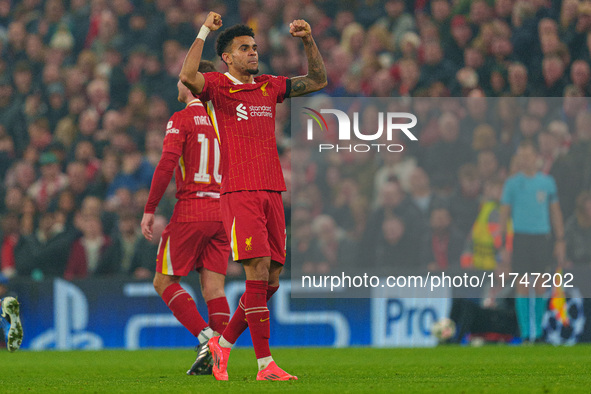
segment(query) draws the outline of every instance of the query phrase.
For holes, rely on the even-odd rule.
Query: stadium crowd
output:
[[[397,0],[319,1],[237,0],[218,1],[130,0],[0,0],[0,87],[1,271],[3,276],[80,278],[121,273],[145,280],[153,275],[158,240],[175,203],[173,184],[159,207],[152,244],[142,237],[138,225],[147,197],[154,168],[160,157],[167,119],[182,107],[176,100],[176,84],[184,56],[208,10],[220,13],[226,26],[244,22],[255,29],[262,73],[290,76],[305,74],[305,57],[300,43],[289,36],[287,22],[301,17],[310,23],[327,67],[329,86],[313,99],[330,101],[331,97],[414,97],[409,109],[428,122],[418,131],[419,143],[406,145],[403,153],[345,154],[310,157],[310,151],[293,142],[288,102],[277,107],[277,141],[289,190],[284,199],[294,255],[302,272],[324,273],[355,262],[357,246],[372,253],[364,259],[378,265],[421,264],[434,270],[452,267],[494,269],[493,265],[466,253],[475,221],[492,221],[486,201],[498,203],[504,179],[520,168],[514,152],[521,141],[531,140],[539,147],[541,171],[555,176],[566,225],[567,253],[570,264],[591,265],[591,116],[586,99],[591,90],[591,2],[535,0]],[[204,58],[214,60],[220,72],[225,70],[211,42],[204,47]],[[239,266],[230,262],[228,276],[239,275]],[[522,97],[564,97],[526,100]],[[365,111],[374,113],[382,109],[373,106]]]

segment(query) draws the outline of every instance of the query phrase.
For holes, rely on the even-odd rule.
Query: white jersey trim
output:
[[[243,83],[239,80],[233,76],[228,72],[227,72],[223,74],[228,77],[234,84],[237,84],[242,85]]]

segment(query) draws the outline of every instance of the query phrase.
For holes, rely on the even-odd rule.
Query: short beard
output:
[[[258,68],[254,70],[250,69],[247,69],[247,72],[252,75],[255,75],[259,73],[259,69]]]

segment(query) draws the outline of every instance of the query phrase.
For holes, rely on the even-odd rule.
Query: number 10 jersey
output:
[[[185,109],[175,113],[168,122],[163,147],[163,152],[169,152],[179,155],[178,163],[175,169],[176,191],[177,202],[170,222],[221,221],[220,206],[220,186],[222,178],[220,174],[220,147],[216,132],[202,103],[197,99],[188,104]]]

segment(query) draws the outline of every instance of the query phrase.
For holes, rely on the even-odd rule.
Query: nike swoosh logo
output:
[[[229,93],[234,93],[239,92],[244,90],[246,89],[234,89],[230,88],[229,91]]]
[[[263,319],[261,317],[260,322],[264,322],[269,320],[271,318],[267,317],[269,318]]]

